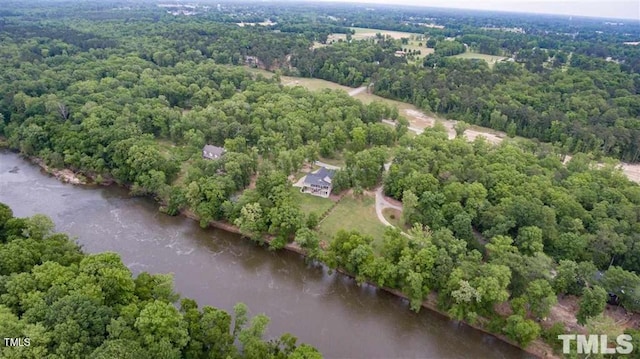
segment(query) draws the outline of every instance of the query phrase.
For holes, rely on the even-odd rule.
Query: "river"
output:
[[[10,205],[16,216],[23,217],[41,213],[53,218],[57,230],[75,236],[86,252],[116,251],[134,274],[144,271],[152,273],[173,273],[176,291],[183,296],[195,299],[201,305],[210,305],[230,311],[236,302],[246,302],[252,315],[264,313],[271,318],[268,336],[278,336],[286,331],[294,334],[301,341],[315,346],[328,358],[532,358],[528,353],[465,325],[459,325],[436,313],[424,309],[418,314],[409,311],[406,301],[369,286],[358,286],[352,279],[337,273],[329,274],[326,267],[306,264],[300,255],[286,251],[272,252],[234,234],[214,229],[201,229],[195,221],[180,217],[162,215],[150,199],[128,197],[126,190],[114,187],[104,188],[76,186],[62,183],[13,153],[0,152],[0,201]]]

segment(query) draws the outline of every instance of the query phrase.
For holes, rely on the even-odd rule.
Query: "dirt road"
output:
[[[386,208],[390,208],[402,211],[402,207],[395,205],[391,203],[386,200],[382,191],[382,185],[376,189],[375,194],[375,206],[377,216],[381,223],[382,223],[386,226],[394,226],[387,221],[383,214],[383,210]]]
[[[355,96],[367,90],[367,86],[363,86],[358,88],[357,88],[350,91],[347,93],[351,96]]]

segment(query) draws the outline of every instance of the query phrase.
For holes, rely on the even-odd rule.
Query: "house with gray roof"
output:
[[[225,152],[224,148],[211,145],[206,145],[203,147],[202,154],[203,158],[207,159],[216,160],[222,157]]]
[[[322,167],[314,172],[307,175],[304,180],[302,185],[301,192],[325,198],[328,198],[331,193],[332,187],[332,179],[335,173],[335,171],[330,170],[324,167]]]

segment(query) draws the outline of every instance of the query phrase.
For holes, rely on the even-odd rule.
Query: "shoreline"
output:
[[[456,321],[447,313],[438,309],[434,299],[435,292],[431,292],[426,299],[422,302],[421,307],[436,313],[460,324],[465,325],[504,342],[539,358],[559,358],[548,345],[540,338],[533,341],[528,347],[524,348],[513,342],[502,334],[491,332],[477,324],[472,324],[465,321]],[[91,175],[73,171],[69,169],[62,169],[52,168],[46,165],[42,159],[36,157],[20,155],[21,157],[38,166],[45,172],[64,183],[69,183],[73,185],[90,186],[98,185],[95,180],[96,175]],[[227,222],[213,220],[208,223],[208,227],[211,227],[231,233],[237,234],[244,238],[248,238],[240,232],[239,228]],[[408,300],[407,296],[399,290],[386,287],[379,286],[369,281],[365,281],[357,285],[364,284],[388,293],[404,300]],[[305,250],[298,246],[295,242],[287,243],[287,244],[282,248],[307,258],[307,254]],[[195,221],[199,221],[198,216],[189,209],[180,211],[180,215]],[[337,268],[332,270],[350,278],[355,280],[355,276],[347,272],[341,268]],[[105,187],[114,184],[123,187],[128,187],[109,179],[99,184]],[[263,239],[263,243],[270,244],[270,238]],[[94,183],[87,182],[87,179],[91,179]],[[327,265],[322,262],[317,262],[325,266]]]

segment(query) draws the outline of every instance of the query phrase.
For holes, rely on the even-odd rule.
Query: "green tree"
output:
[[[544,318],[549,314],[551,307],[557,303],[557,298],[553,289],[547,280],[542,279],[538,279],[529,284],[526,290],[526,297],[529,304],[529,309],[531,310],[532,314],[539,318]]]
[[[141,341],[152,353],[160,349],[170,351],[162,356],[179,358],[180,354],[180,350],[188,343],[189,338],[188,331],[181,315],[172,304],[156,300],[148,304],[141,310],[139,315],[134,324],[140,335]]]
[[[464,134],[465,131],[469,128],[469,124],[463,121],[457,121],[454,127],[456,134],[456,138],[463,138]]]
[[[605,289],[597,285],[592,288],[585,287],[579,305],[579,309],[576,315],[579,324],[585,325],[588,319],[596,316],[602,313],[605,308],[608,295]]]
[[[527,346],[540,335],[540,326],[532,320],[526,319],[519,315],[513,315],[507,318],[507,323],[504,329],[504,333],[509,339],[513,340],[523,347]]]

